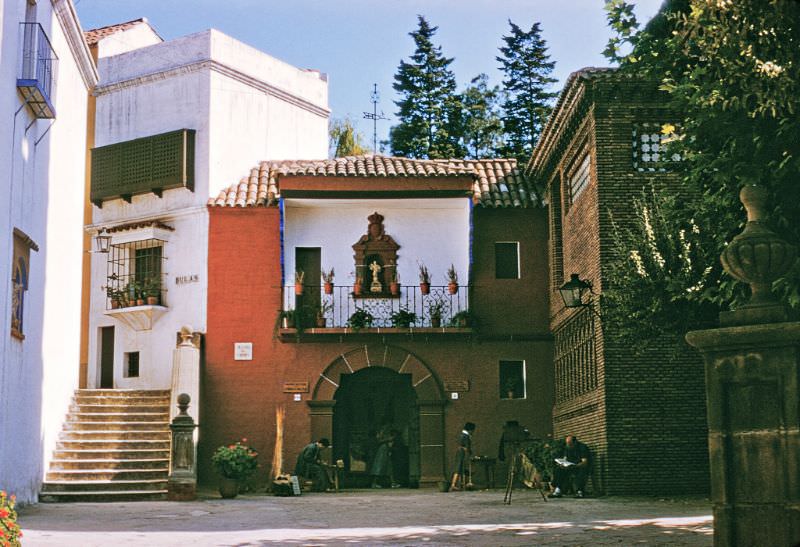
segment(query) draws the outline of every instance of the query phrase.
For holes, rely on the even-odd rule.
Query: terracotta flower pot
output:
[[[333,293],[333,283],[326,283],[328,282],[324,283],[324,293],[328,295],[334,294]]]
[[[427,283],[421,282],[419,286],[420,286],[420,290],[421,294],[426,295],[430,294],[430,283]]]
[[[111,303],[111,309],[118,309],[120,306],[120,302],[117,300],[112,300]]]
[[[399,295],[400,291],[400,284],[396,282],[392,282],[391,284],[390,282],[390,293],[394,296],[395,296]]]
[[[145,300],[142,298],[137,298],[135,304],[136,302],[136,306],[141,306],[145,305]]]
[[[148,305],[158,305],[159,303],[159,297],[157,296],[148,296],[146,299]]]
[[[362,291],[362,285],[360,284],[354,284],[353,287],[353,294],[356,295],[360,295]]]
[[[294,289],[295,295],[299,296],[303,294],[303,285],[299,283],[295,283]]]
[[[222,498],[226,499],[230,499],[234,498],[238,495],[239,487],[238,480],[225,477],[221,477],[219,484],[219,491]]]
[[[457,294],[459,286],[458,283],[453,282],[449,282],[451,283],[448,283],[448,293],[451,295]]]

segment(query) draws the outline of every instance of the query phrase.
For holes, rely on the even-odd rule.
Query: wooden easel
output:
[[[507,446],[512,455],[509,461],[509,467],[504,499],[504,504],[509,505],[511,504],[515,480],[517,472],[522,469],[522,455],[523,442],[507,442]],[[539,481],[536,477],[533,483],[546,503],[548,501]]]

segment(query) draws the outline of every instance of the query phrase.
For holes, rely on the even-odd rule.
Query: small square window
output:
[[[125,359],[124,363],[125,367],[125,377],[139,377],[140,352],[129,352],[125,353]]]
[[[495,263],[496,279],[520,279],[519,251],[519,242],[495,242]]]
[[[525,361],[506,361],[504,360],[499,362],[499,393],[500,399],[526,399]]]

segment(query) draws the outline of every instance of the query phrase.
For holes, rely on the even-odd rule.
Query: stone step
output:
[[[140,469],[119,469],[115,470],[101,469],[57,470],[51,470],[46,473],[46,482],[57,481],[77,482],[84,481],[108,481],[112,482],[121,481],[162,480],[166,480],[168,476],[168,467],[142,470]]]
[[[119,492],[142,491],[167,490],[167,477],[161,479],[139,480],[117,480],[113,481],[105,480],[78,480],[74,481],[56,480],[48,480],[43,483],[42,493],[85,492]]]
[[[168,429],[127,429],[123,430],[117,429],[102,429],[96,428],[87,430],[78,429],[61,431],[59,441],[68,441],[99,440],[111,441],[126,440],[143,440],[170,441],[170,433]]]
[[[123,458],[109,459],[55,459],[50,462],[50,472],[78,470],[90,471],[103,470],[109,471],[120,470],[138,470],[143,471],[168,469],[169,465],[169,459],[165,458],[155,459],[127,459]]]
[[[140,490],[118,491],[96,491],[74,492],[62,492],[56,493],[42,492],[39,497],[39,501],[43,503],[96,502],[124,502],[147,501],[165,501],[167,498],[167,489],[159,490]]]
[[[69,421],[64,423],[63,428],[63,432],[87,431],[94,431],[98,432],[105,431],[118,431],[123,432],[146,431],[164,431],[169,432],[169,428],[167,422],[140,421]]]
[[[54,451],[54,456],[53,461],[60,460],[72,461],[73,460],[130,460],[169,459],[169,448],[168,443],[164,443],[165,446],[158,449],[149,449],[111,448],[95,448],[87,449],[83,447],[72,449],[58,449]]]
[[[120,397],[89,395],[81,395],[76,397],[72,400],[77,404],[125,405],[126,404],[150,404],[170,406],[170,396],[132,396]]]
[[[86,395],[91,396],[121,397],[136,396],[163,397],[170,398],[171,390],[148,390],[126,389],[78,389],[75,393],[76,396],[82,396]]]
[[[71,423],[84,422],[158,422],[169,423],[169,413],[156,411],[154,412],[87,412],[69,413],[66,420]]]
[[[117,405],[111,404],[83,404],[72,404],[69,409],[69,413],[89,413],[93,414],[114,413],[156,413],[169,414],[169,409],[168,405],[158,404],[136,403],[121,404]]]
[[[170,440],[168,435],[164,435],[156,439],[152,439],[148,435],[142,439],[93,439],[69,440],[59,440],[56,444],[56,449],[60,451],[118,451],[125,452],[139,450],[164,450],[168,451],[170,447]]]

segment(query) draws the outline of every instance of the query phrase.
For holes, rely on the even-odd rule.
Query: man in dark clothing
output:
[[[322,438],[305,446],[302,450],[297,459],[294,474],[313,481],[312,491],[323,492],[329,488],[330,482],[327,472],[323,466],[320,459],[320,450],[331,445],[327,438]]]
[[[578,441],[577,437],[570,435],[565,438],[566,444],[564,453],[562,458],[556,458],[556,465],[554,471],[554,481],[555,490],[551,493],[549,497],[554,498],[562,497],[562,488],[566,489],[573,479],[577,498],[583,498],[585,486],[589,475],[590,467],[590,451],[586,445]]]

